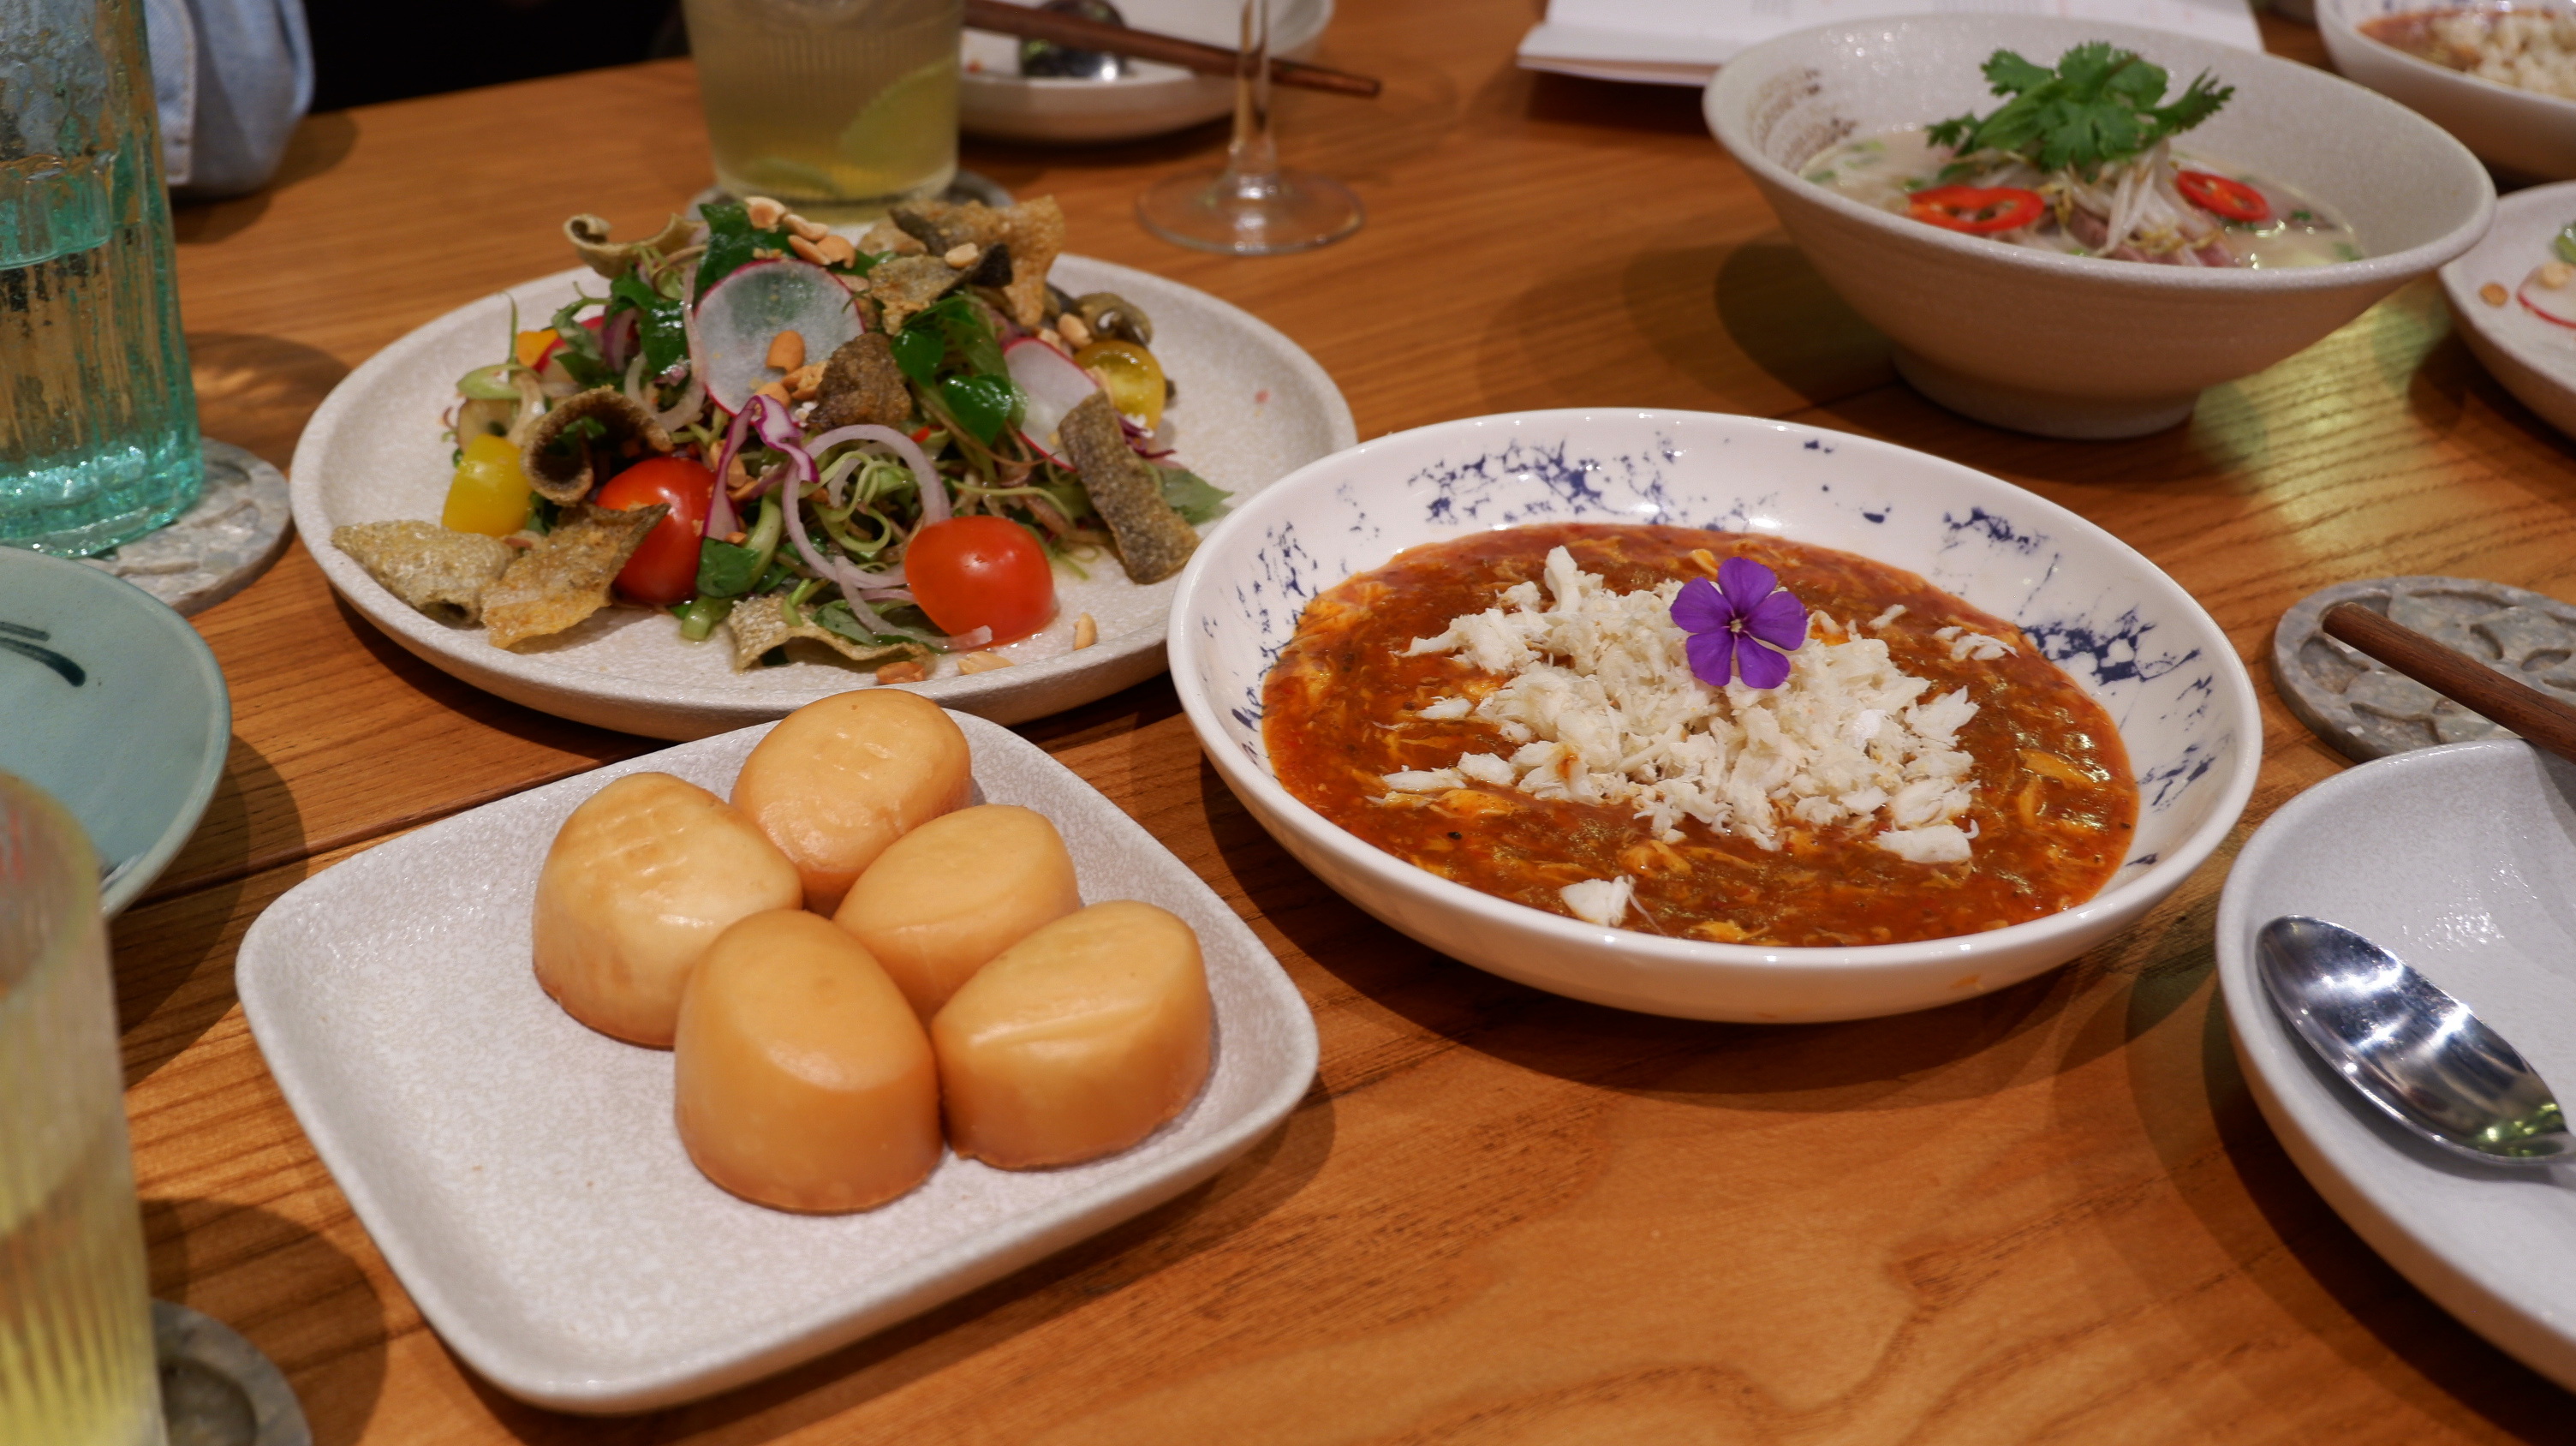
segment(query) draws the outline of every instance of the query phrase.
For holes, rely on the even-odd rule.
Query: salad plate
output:
[[[2569,259],[2553,248],[2553,239],[2576,224],[2576,182],[2563,182],[2514,192],[2499,200],[2494,224],[2481,243],[2439,271],[2448,303],[2473,354],[2518,399],[2567,436],[2576,437],[2576,326],[2553,324],[2528,310],[2517,295],[2536,269],[2549,261]],[[2576,281],[2563,290],[2565,314],[2576,316]],[[2500,288],[2505,303],[2494,304],[2486,287]]]
[[[383,844],[305,881],[265,911],[242,941],[235,972],[247,1019],[270,1070],[321,1159],[424,1315],[457,1354],[504,1391],[548,1408],[585,1412],[641,1411],[706,1395],[803,1361],[941,1303],[1176,1196],[1264,1137],[1296,1105],[1317,1068],[1317,1032],[1300,994],[1256,937],[1200,878],[1115,805],[1036,747],[992,723],[962,716],[980,802],[1015,803],[1045,813],[1065,836],[1086,902],[1133,897],[1170,909],[1197,932],[1206,962],[1218,1035],[1207,1085],[1183,1113],[1132,1149],[1070,1168],[1009,1172],[948,1155],[923,1185],[887,1206],[851,1215],[799,1215],[754,1206],[710,1184],[689,1161],[674,1127],[672,1055],[621,1043],[578,1024],[542,991],[532,972],[529,923],[539,867],[562,819],[609,781],[640,771],[664,771],[723,793],[766,727],[701,740],[518,794]]]
[[[2365,763],[2329,778],[2281,807],[2241,849],[2222,892],[2216,930],[2217,974],[2236,1055],[2262,1113],[2303,1175],[2364,1241],[2438,1304],[2500,1348],[2564,1386],[2576,1387],[2576,1197],[2565,1169],[2484,1165],[2428,1143],[2391,1120],[2322,1065],[2270,1004],[2253,960],[2255,934],[2274,917],[2301,913],[2354,929],[2422,973],[2513,1044],[2565,1100],[2576,1079],[2576,767],[2510,738],[2426,748]]]
[[[523,325],[544,318],[599,278],[577,267],[466,305],[408,334],[360,366],[324,400],[299,442],[291,470],[295,522],[334,588],[375,627],[429,664],[508,700],[577,721],[663,739],[692,739],[774,719],[815,698],[863,684],[868,675],[833,663],[805,662],[737,672],[723,642],[687,643],[668,613],[633,607],[607,608],[569,631],[510,651],[492,645],[482,630],[439,623],[402,602],[328,541],[339,526],[438,515],[454,468],[440,417],[454,404],[457,377],[505,352],[514,303]],[[1144,308],[1156,323],[1155,347],[1178,393],[1166,420],[1178,458],[1241,503],[1278,476],[1357,441],[1350,409],[1326,372],[1289,338],[1245,312],[1194,288],[1111,263],[1067,255],[1056,260],[1053,281],[1070,292],[1115,291]],[[944,706],[1010,724],[1098,699],[1163,671],[1163,630],[1175,581],[1137,586],[1106,556],[1082,579],[1057,571],[1058,617],[1036,637],[998,649],[1014,666],[911,685]],[[1096,621],[1097,643],[1075,650],[1074,625],[1086,613]]]

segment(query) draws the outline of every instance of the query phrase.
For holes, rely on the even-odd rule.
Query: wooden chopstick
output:
[[[2346,602],[2327,609],[2320,621],[2321,630],[2560,757],[2576,760],[2576,707],[2518,681],[2473,658],[2359,604]]]
[[[1201,73],[1232,76],[1238,71],[1238,51],[1172,36],[1122,27],[1063,12],[1041,10],[1000,0],[964,0],[965,25],[970,28],[1175,65]],[[1376,97],[1383,87],[1378,79],[1273,56],[1269,64],[1273,83],[1361,97]]]

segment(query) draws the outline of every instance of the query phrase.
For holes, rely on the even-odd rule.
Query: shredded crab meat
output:
[[[1440,635],[1413,640],[1409,655],[1451,654],[1484,676],[1418,710],[1425,719],[1477,719],[1493,725],[1513,751],[1464,755],[1450,766],[1385,774],[1389,802],[1478,786],[1511,789],[1534,797],[1629,808],[1669,843],[1687,819],[1775,851],[1789,827],[1868,829],[1875,844],[1917,863],[1968,860],[1971,838],[1956,822],[1972,802],[1971,756],[1957,746],[1957,731],[1978,712],[1963,689],[1930,697],[1931,683],[1897,669],[1884,641],[1817,618],[1780,688],[1712,687],[1693,675],[1670,608],[1681,582],[1623,595],[1579,568],[1561,546],[1548,554],[1542,581],[1508,588],[1495,608],[1454,618]],[[1981,633],[1944,639],[1974,657],[2015,645]]]

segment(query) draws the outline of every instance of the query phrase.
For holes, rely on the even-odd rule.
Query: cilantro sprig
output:
[[[2217,112],[2233,94],[2233,86],[2218,86],[2206,72],[2195,78],[2171,104],[2162,104],[2169,72],[2132,53],[2098,41],[2074,46],[2050,70],[2008,50],[1997,50],[1981,68],[1995,95],[2012,97],[1985,118],[1966,113],[1930,126],[1929,137],[1962,157],[1983,150],[2020,155],[2048,172],[2072,167],[2089,182],[2104,165],[2128,160],[2167,138],[2191,129]]]

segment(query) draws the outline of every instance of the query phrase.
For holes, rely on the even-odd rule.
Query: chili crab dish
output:
[[[1453,422],[1378,439],[1291,473],[1207,545],[1182,576],[1169,642],[1176,689],[1216,772],[1279,843],[1348,900],[1437,950],[1506,977],[1580,999],[1677,1016],[1748,1021],[1863,1017],[1927,1007],[2002,988],[2118,938],[2207,858],[2250,794],[2261,738],[2251,687],[2222,630],[2155,566],[2079,517],[1997,479],[1904,448],[1752,418],[1635,410],[1526,413]]]
[[[1503,529],[1420,546],[1316,596],[1264,685],[1264,731],[1274,770],[1290,792],[1354,835],[1436,874],[1508,899],[1601,923],[1728,943],[1861,946],[1969,934],[2045,916],[2092,897],[2124,858],[2137,796],[2115,726],[2099,705],[2014,629],[1893,567],[1780,538],[1670,527],[1570,522]],[[1770,625],[1736,669],[1722,648],[1712,682],[1698,639],[1682,627],[1714,609]]]

